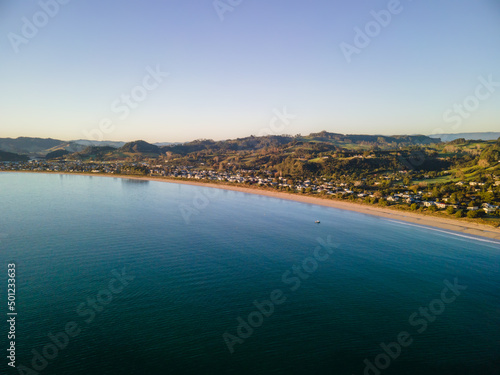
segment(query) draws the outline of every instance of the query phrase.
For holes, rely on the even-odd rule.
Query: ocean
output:
[[[92,375],[159,374],[337,374],[341,375],[418,374],[500,374],[500,245],[498,241],[408,224],[359,213],[221,189],[151,181],[71,175],[17,173],[0,173],[0,236],[1,302],[4,313],[2,351],[9,354],[12,340],[15,345],[15,369],[5,355],[1,365],[6,374]],[[15,310],[8,310],[8,265],[15,269]],[[14,326],[15,340],[7,338],[10,327]]]

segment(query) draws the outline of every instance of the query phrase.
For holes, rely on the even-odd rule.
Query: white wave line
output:
[[[499,245],[500,243],[499,241],[486,239],[478,237],[474,237],[467,235],[461,234],[456,232],[443,230],[434,228],[429,226],[426,226],[399,221],[395,220],[388,219],[386,220],[397,224],[417,227],[423,229],[431,230],[447,234],[465,238],[479,241],[491,243]]]

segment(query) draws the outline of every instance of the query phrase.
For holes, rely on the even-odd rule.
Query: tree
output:
[[[484,216],[484,211],[482,210],[471,210],[467,213],[467,217],[472,218],[478,218]]]
[[[418,204],[414,203],[410,205],[410,209],[413,211],[416,211],[418,208]]]
[[[439,189],[435,186],[432,191],[432,197],[434,198],[438,198],[440,197],[440,193]]]
[[[455,212],[455,211],[454,207],[450,206],[448,206],[446,210],[446,212],[450,215],[454,214]]]
[[[495,198],[495,195],[491,192],[487,192],[485,193],[481,193],[480,195],[482,202],[487,203],[492,203]]]

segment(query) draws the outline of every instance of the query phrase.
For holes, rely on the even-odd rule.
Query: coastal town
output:
[[[499,199],[500,195],[500,179],[496,176],[484,177],[478,181],[459,181],[447,183],[427,183],[426,179],[432,181],[432,175],[419,176],[424,180],[415,181],[415,173],[404,169],[393,173],[385,173],[369,178],[363,178],[358,180],[348,179],[335,180],[327,177],[318,177],[307,179],[296,179],[280,176],[279,172],[267,170],[258,170],[242,169],[234,171],[204,169],[199,166],[172,166],[165,164],[142,162],[138,163],[118,162],[30,160],[26,162],[0,162],[0,171],[12,171],[58,173],[74,173],[145,176],[169,179],[188,180],[219,184],[232,184],[297,194],[310,195],[328,199],[337,199],[366,204],[375,204],[382,207],[393,207],[399,209],[429,213],[438,213],[457,218],[481,219],[497,226],[500,215]]]

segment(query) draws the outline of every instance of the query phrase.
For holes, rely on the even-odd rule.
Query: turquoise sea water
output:
[[[2,312],[7,313],[7,263],[16,263],[16,369],[8,367],[6,358],[1,365],[7,374],[34,373],[55,375],[122,374],[470,374],[500,374],[500,243],[419,227],[362,214],[231,191],[169,183],[83,176],[0,173],[0,255]],[[8,348],[6,315],[2,328],[3,353]]]

